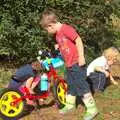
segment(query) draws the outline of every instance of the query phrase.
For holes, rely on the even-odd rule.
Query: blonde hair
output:
[[[55,10],[50,8],[50,9],[43,10],[45,11],[42,13],[41,19],[39,24],[43,27],[43,28],[48,26],[49,24],[53,23],[57,23],[58,22],[58,18],[55,13]]]
[[[114,59],[116,56],[116,60],[118,55],[119,55],[119,50],[118,49],[114,47],[110,47],[110,48],[104,50],[103,52],[103,56],[104,56],[109,60],[110,59]]]

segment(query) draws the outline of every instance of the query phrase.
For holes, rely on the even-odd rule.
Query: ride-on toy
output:
[[[48,98],[50,94],[51,90],[49,86],[46,91],[38,92],[36,93],[38,94],[30,94],[29,90],[25,87],[23,87],[22,90],[23,92],[12,89],[5,88],[0,94],[0,117],[4,117],[4,119],[6,118],[10,120],[13,120],[15,118],[19,118],[23,113],[26,102],[26,99],[34,100],[39,99]],[[58,107],[64,107],[65,103],[65,95],[67,90],[67,86],[65,82],[64,78],[60,77],[57,72],[55,68],[59,67],[59,66],[63,65],[63,62],[60,57],[50,58],[50,56],[46,58],[47,55],[46,55],[42,53],[41,52],[41,56],[45,56],[46,59],[42,61],[41,62],[42,65],[44,69],[47,69],[45,73],[47,75],[48,83],[53,86],[51,87],[53,88],[52,91],[54,95],[55,99],[55,100],[57,103]],[[40,90],[39,86],[38,87]]]

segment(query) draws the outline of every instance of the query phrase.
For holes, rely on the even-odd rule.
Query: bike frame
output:
[[[25,87],[24,88],[24,96],[23,96],[20,98],[15,99],[15,100],[10,104],[15,105],[21,101],[27,99],[27,98],[33,100],[39,99],[43,99],[48,97],[50,92],[50,88],[48,91],[42,93],[42,95],[36,94],[30,94],[29,90]],[[51,64],[49,67],[50,68],[48,72],[46,73],[48,77],[49,82],[52,77],[53,79],[53,84],[55,84],[56,80],[58,80],[62,83],[66,93],[67,90],[65,84],[65,80],[58,75],[56,70],[55,69]]]

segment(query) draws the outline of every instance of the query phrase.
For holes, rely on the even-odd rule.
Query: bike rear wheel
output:
[[[67,85],[65,81],[64,82],[58,81],[55,86],[55,92],[54,92],[57,104],[59,108],[63,108],[65,106],[66,100],[66,94],[67,90],[66,92],[67,88]]]

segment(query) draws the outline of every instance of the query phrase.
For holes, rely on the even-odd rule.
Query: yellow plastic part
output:
[[[67,84],[65,84],[65,86],[62,84],[64,83],[59,83],[57,87],[57,93],[58,99],[60,102],[61,103],[65,105],[66,101],[66,97],[64,96],[66,96],[66,92],[64,87],[66,87],[67,89]]]
[[[0,111],[4,116],[11,117],[15,117],[22,112],[24,104],[23,101],[20,101],[16,104],[14,105],[10,104],[14,101],[15,101],[16,98],[20,98],[22,96],[20,94],[14,91],[9,91],[4,94],[3,95],[0,100]]]

